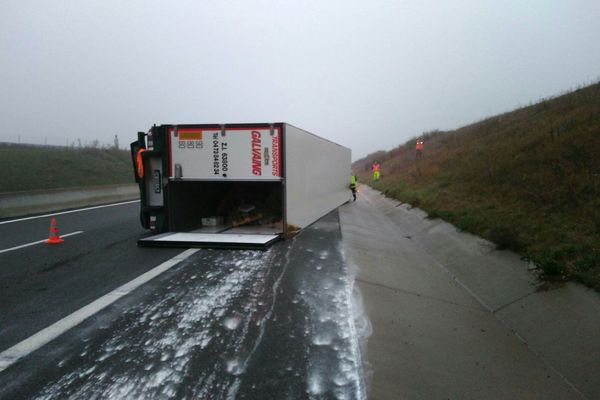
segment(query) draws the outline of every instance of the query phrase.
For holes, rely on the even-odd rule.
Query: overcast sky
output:
[[[111,143],[117,133],[122,147],[155,123],[288,122],[351,148],[354,160],[376,150],[391,148],[426,130],[454,128],[600,79],[600,0],[432,1],[326,1],[166,1],[57,1],[1,0],[0,5],[0,141],[15,141],[60,144],[76,140]]]

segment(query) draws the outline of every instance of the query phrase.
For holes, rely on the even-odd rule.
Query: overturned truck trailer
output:
[[[138,245],[146,246],[265,248],[278,239],[288,237],[349,200],[348,182],[350,171],[351,153],[349,149],[286,123],[258,124],[169,125],[153,126],[148,133],[139,132],[137,141],[130,144],[136,181],[139,185],[141,204],[141,224],[155,235],[138,240]]]

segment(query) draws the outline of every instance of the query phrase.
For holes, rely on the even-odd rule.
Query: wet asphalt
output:
[[[40,244],[0,253],[0,352],[23,340],[156,266],[180,253],[182,249],[141,249],[136,245],[138,238],[148,234],[139,224],[139,203],[131,203],[55,216],[60,235],[81,231],[78,235],[66,237],[64,243],[57,245]],[[51,216],[45,217],[0,224],[0,250],[7,249],[48,238]]]
[[[281,399],[365,399],[363,368],[353,320],[352,283],[343,257],[338,211],[326,216],[290,240],[278,243],[266,251],[230,250],[202,250],[37,351],[0,373],[0,399],[124,398]]]

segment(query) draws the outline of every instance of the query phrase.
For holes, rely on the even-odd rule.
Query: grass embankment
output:
[[[425,147],[422,158],[416,158],[414,139],[390,151],[380,151],[355,162],[353,168],[359,179],[390,196],[424,209],[433,217],[445,219],[463,230],[479,235],[496,243],[498,247],[516,251],[537,265],[547,278],[562,280],[573,279],[600,290],[600,83],[576,91],[448,132],[435,131],[423,135]],[[370,168],[374,159],[381,163],[382,174],[380,182],[372,182]]]
[[[0,144],[0,192],[9,192],[99,185],[129,183],[133,183],[133,174],[131,159],[128,151],[113,149],[38,147]]]

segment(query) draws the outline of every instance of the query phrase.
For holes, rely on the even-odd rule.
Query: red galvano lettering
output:
[[[257,131],[252,131],[251,138],[252,142],[252,174],[259,176],[263,175],[262,174],[261,141],[261,133]]]

